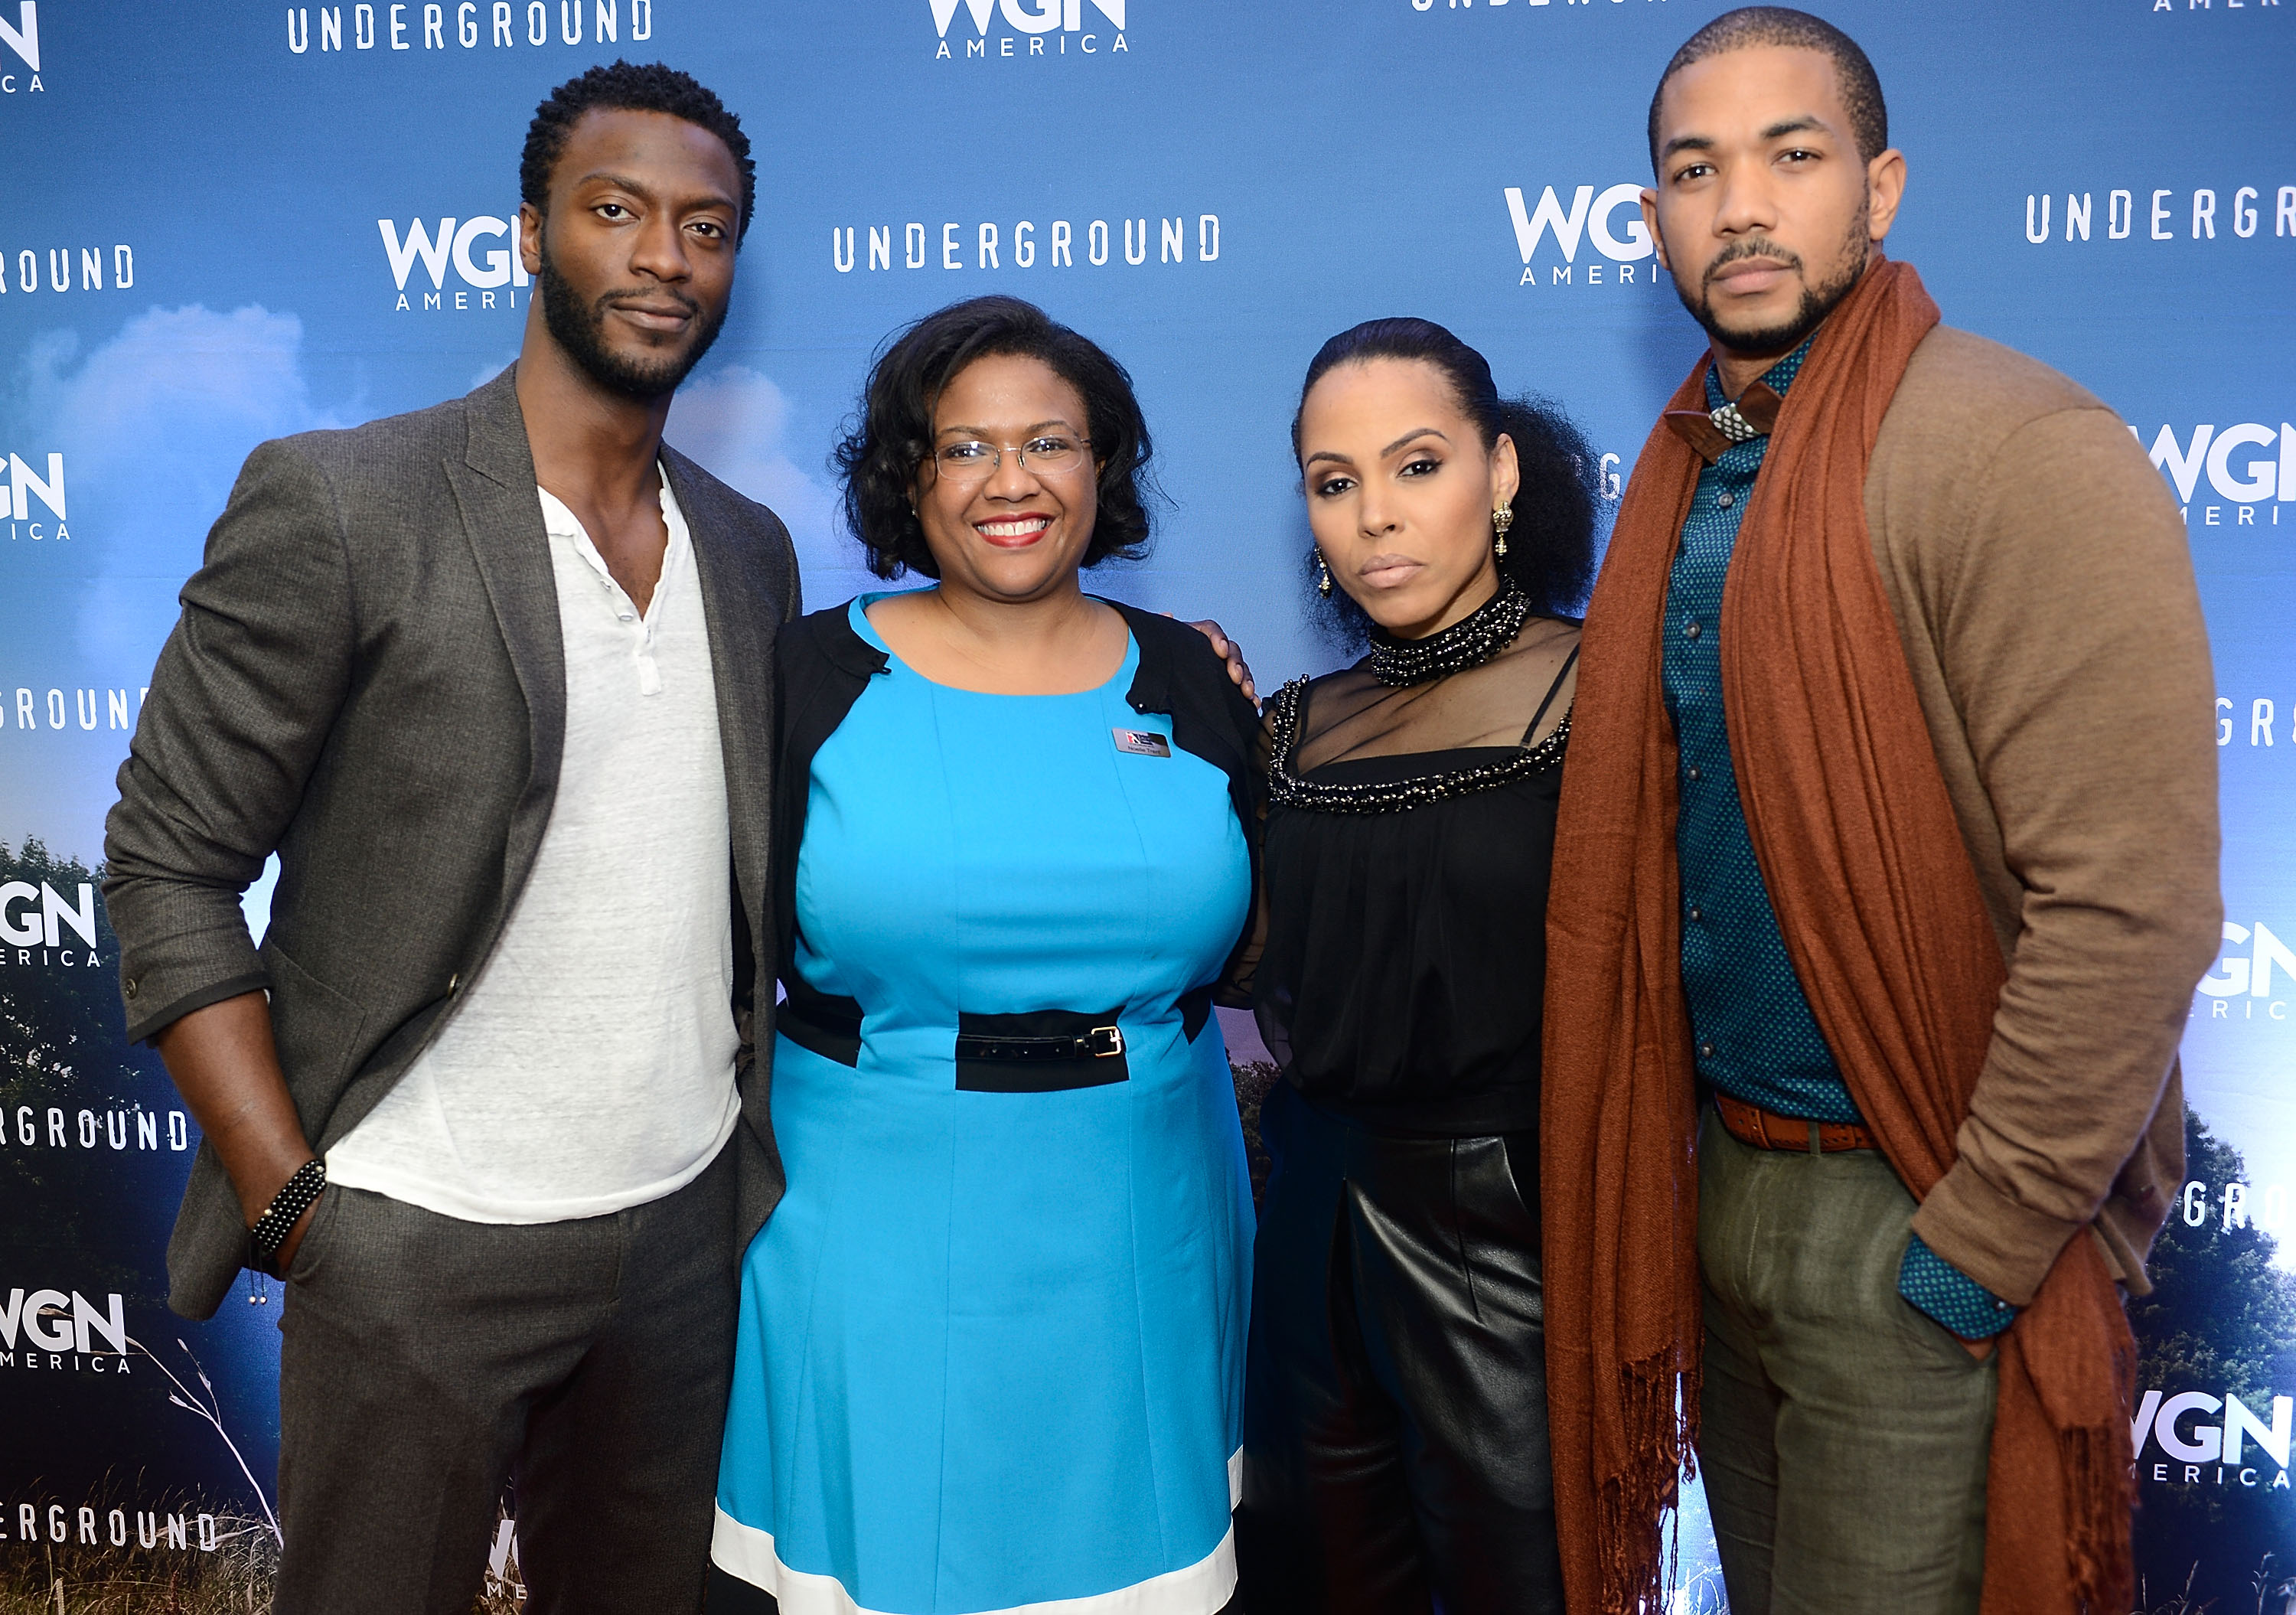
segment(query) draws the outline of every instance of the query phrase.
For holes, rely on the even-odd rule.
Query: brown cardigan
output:
[[[2040,363],[1978,336],[1939,325],[1917,348],[1882,423],[1863,493],[1873,543],[1933,747],[2009,971],[1955,1165],[1919,1207],[1914,1230],[1940,1256],[2013,1304],[2028,1304],[2067,1238],[2093,1227],[2117,1278],[2144,1293],[2144,1258],[2181,1185],[2184,1160],[2181,1085],[2175,1058],[2196,982],[2217,957],[2221,933],[2212,671],[2184,527],[2176,505],[2126,425],[2092,395]]]

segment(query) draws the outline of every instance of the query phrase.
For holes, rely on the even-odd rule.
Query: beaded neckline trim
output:
[[[1567,709],[1552,733],[1535,744],[1500,762],[1392,783],[1339,783],[1309,781],[1294,773],[1292,764],[1299,739],[1300,713],[1308,679],[1304,675],[1287,683],[1276,694],[1271,709],[1270,797],[1278,805],[1311,811],[1369,814],[1403,810],[1500,786],[1554,766],[1566,750],[1571,717]]]
[[[1406,686],[1487,663],[1514,641],[1530,615],[1530,601],[1511,580],[1493,598],[1450,627],[1420,640],[1396,640],[1374,629],[1370,648],[1370,670],[1382,684],[1393,687]]]

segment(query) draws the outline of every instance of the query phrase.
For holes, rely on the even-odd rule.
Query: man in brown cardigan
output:
[[[1652,105],[1646,223],[1710,349],[1641,455],[1589,617],[1552,901],[1545,1154],[1557,1486],[1574,1609],[1633,1610],[1659,1578],[1657,1518],[1693,1420],[1734,1612],[2100,1610],[2128,1578],[2127,1409],[2132,1352],[2115,1285],[2144,1291],[2144,1259],[2183,1172],[2177,1041],[2220,928],[2210,664],[2178,513],[2124,426],[2093,396],[2030,358],[1941,324],[1916,275],[1880,251],[1906,183],[1871,65],[1845,35],[1801,12],[1751,7],[1707,24],[1672,59]]]

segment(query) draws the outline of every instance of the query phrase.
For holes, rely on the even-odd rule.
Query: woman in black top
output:
[[[1572,607],[1589,582],[1595,499],[1592,455],[1559,414],[1499,398],[1484,359],[1439,325],[1390,318],[1335,336],[1311,364],[1293,431],[1316,545],[1309,571],[1369,653],[1337,673],[1286,685],[1269,708],[1270,797],[1264,830],[1262,946],[1252,983],[1256,1014],[1284,1077],[1265,1103],[1261,1128],[1273,1161],[1257,1241],[1238,1548],[1246,1603],[1258,1615],[1295,1611],[1512,1615],[1563,1610],[1547,1450],[1537,1176],[1545,906],[1578,635]]]

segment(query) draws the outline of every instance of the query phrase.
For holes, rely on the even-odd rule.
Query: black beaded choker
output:
[[[1529,598],[1509,579],[1493,598],[1455,624],[1421,640],[1398,640],[1374,627],[1371,636],[1370,666],[1374,676],[1381,684],[1393,687],[1408,686],[1487,663],[1514,641],[1532,611]]]

